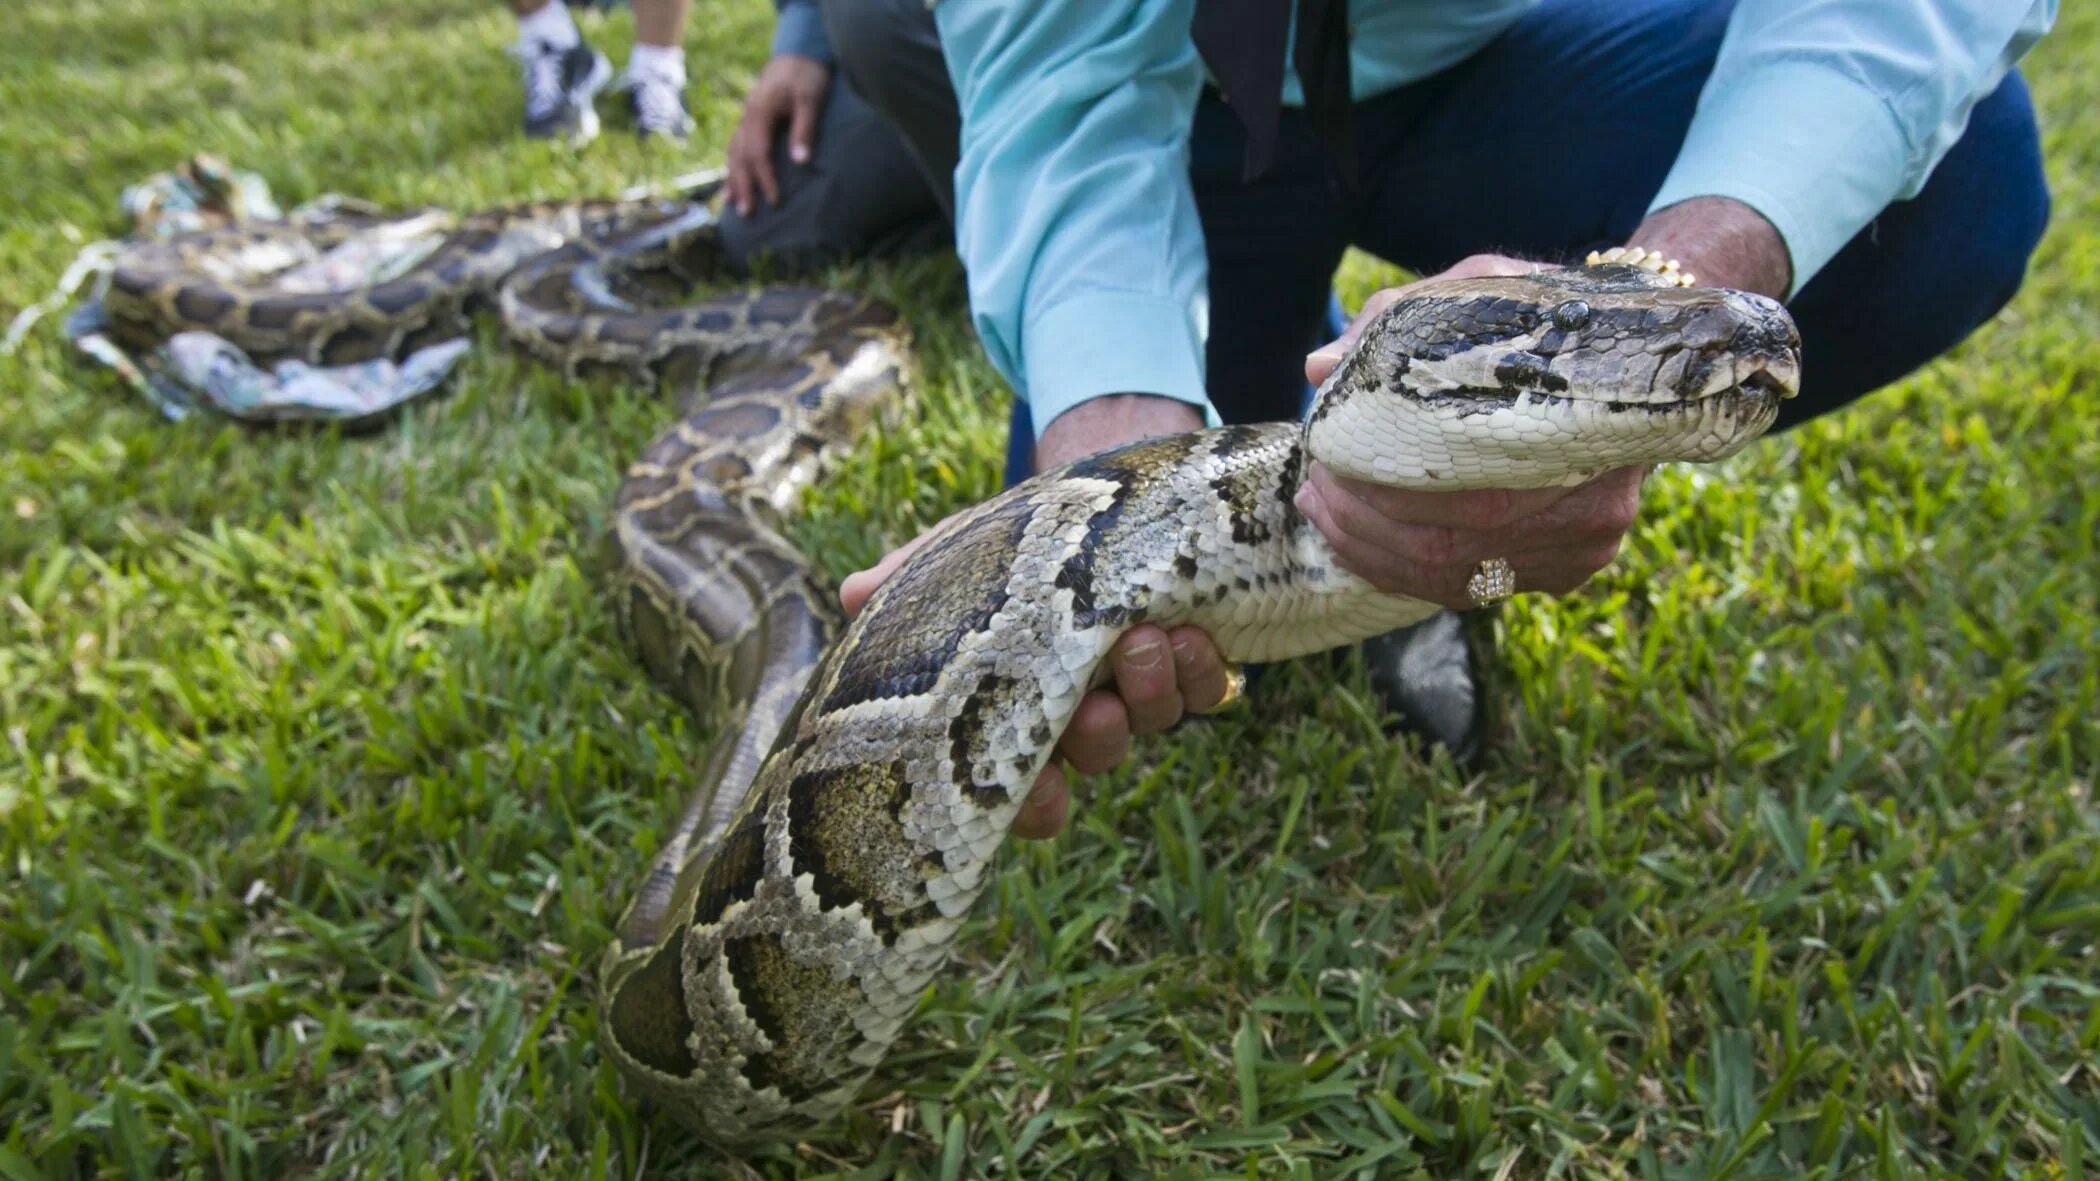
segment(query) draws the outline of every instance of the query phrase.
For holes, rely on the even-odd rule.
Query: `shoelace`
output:
[[[654,78],[634,79],[633,86],[637,122],[645,129],[653,131],[670,132],[681,130],[685,122],[685,113],[679,100],[679,88],[666,80]]]
[[[563,51],[545,43],[536,43],[529,46],[518,46],[512,51],[524,64],[524,88],[526,109],[534,118],[552,112],[565,98],[562,82]]]

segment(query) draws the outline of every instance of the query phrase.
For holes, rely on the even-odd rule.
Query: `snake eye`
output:
[[[1559,304],[1551,311],[1551,318],[1555,326],[1561,330],[1569,332],[1581,330],[1589,321],[1591,309],[1587,303],[1578,299],[1572,299]]]

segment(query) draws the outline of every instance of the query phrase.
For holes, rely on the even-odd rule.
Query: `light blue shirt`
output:
[[[1152,393],[1206,407],[1203,361],[1208,318],[1206,253],[1186,167],[1188,133],[1205,75],[1188,33],[1195,0],[940,0],[933,10],[964,118],[956,183],[958,250],[967,268],[974,323],[992,362],[1030,404],[1037,432],[1077,402],[1113,393]],[[2054,20],[2056,0],[1740,0],[1682,147],[1650,209],[1705,195],[1734,197],[1775,225],[1790,252],[1796,290],[1890,202],[1915,195],[1963,130],[1973,104],[1989,93]],[[1532,8],[1537,0],[1352,0],[1352,85],[1359,100],[1428,76],[1470,56]],[[1287,72],[1283,97],[1298,102],[1298,80]]]
[[[828,64],[835,60],[816,0],[775,0],[777,18],[771,50],[774,55],[792,54],[811,58]]]

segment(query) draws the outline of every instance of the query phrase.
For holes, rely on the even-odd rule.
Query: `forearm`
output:
[[[1029,403],[1040,432],[1047,432],[1074,407],[1107,395],[1136,391],[1205,406],[1203,371],[1207,262],[1186,164],[1187,133],[1202,79],[1188,31],[1192,0],[1140,0],[1127,7],[1054,0],[1020,6],[989,0],[946,0],[934,10],[963,115],[962,153],[955,173],[958,251],[968,272],[973,323],[990,360]]]
[[[817,0],[776,0],[777,18],[771,47],[773,55],[792,54],[828,64],[833,60],[833,53],[822,20]]]
[[[1777,229],[1762,214],[1741,202],[1727,197],[1696,197],[1651,212],[1629,238],[1629,244],[1652,250],[1674,259],[1700,283],[1784,298],[1791,289],[1791,264],[1788,250]]]
[[[1205,424],[1203,410],[1186,402],[1143,394],[1113,394],[1078,402],[1052,420],[1040,433],[1036,447],[1034,469],[1040,473],[1106,449],[1146,438],[1201,429]]]
[[[1652,216],[1698,197],[1729,197],[1759,213],[1788,251],[1788,297],[1889,203],[1916,193],[1946,150],[1960,137],[1972,105],[1990,92],[2054,19],[2055,0],[1740,0],[1677,159],[1650,206]]]

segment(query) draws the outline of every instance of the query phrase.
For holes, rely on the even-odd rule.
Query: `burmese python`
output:
[[[633,232],[582,239],[516,267],[470,242],[434,255],[457,276],[501,268],[503,318],[515,339],[568,372],[605,366],[706,396],[645,451],[619,490],[612,531],[623,600],[649,668],[700,708],[731,698],[745,716],[718,744],[687,809],[621,924],[600,976],[603,1043],[634,1082],[721,1143],[791,1135],[839,1111],[875,1067],[950,949],[1022,799],[1120,633],[1139,622],[1201,625],[1231,661],[1281,660],[1365,638],[1424,617],[1431,605],[1378,592],[1344,570],[1292,501],[1312,459],[1357,479],[1435,490],[1566,486],[1607,468],[1727,457],[1766,430],[1797,381],[1798,336],[1777,303],[1619,264],[1433,284],[1382,312],[1324,385],[1306,423],[1238,426],[1136,443],[1037,477],[945,522],[877,591],[835,644],[831,603],[770,519],[900,386],[904,355],[888,308],[844,295],[770,290],[673,310],[643,306],[660,275],[677,284],[703,266],[709,239],[705,214],[655,211]],[[426,276],[420,302],[403,288],[277,311],[271,299],[175,269],[163,258],[130,274],[143,306],[220,331],[252,327],[272,341],[296,311],[360,348],[449,324],[485,284]]]
[[[118,340],[145,347],[181,331],[210,331],[238,345],[259,363],[290,358],[327,366],[394,356],[466,333],[469,316],[520,263],[573,239],[606,239],[683,215],[683,203],[588,201],[521,205],[466,215],[422,259],[399,275],[343,291],[279,282],[285,271],[310,265],[325,251],[353,238],[429,221],[429,211],[392,218],[343,215],[312,224],[257,222],[126,244],[117,258],[103,302]]]

